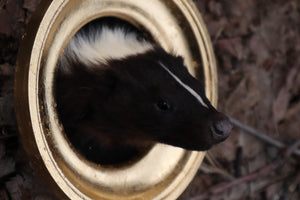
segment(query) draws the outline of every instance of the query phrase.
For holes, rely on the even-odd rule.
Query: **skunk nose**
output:
[[[210,128],[211,129],[212,137],[216,142],[220,142],[226,139],[229,135],[233,126],[229,119],[224,119],[219,121],[213,122]]]

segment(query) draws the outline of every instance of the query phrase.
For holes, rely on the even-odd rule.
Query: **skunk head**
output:
[[[58,108],[58,113],[67,135],[72,144],[88,159],[103,164],[109,164],[123,162],[140,153],[140,149],[151,147],[153,143],[158,142],[184,148],[190,150],[207,150],[213,145],[227,138],[231,130],[232,126],[227,117],[212,106],[205,96],[204,88],[196,79],[191,76],[184,65],[183,58],[168,53],[142,37],[143,35],[129,24],[119,26],[119,21],[113,20],[107,23],[100,20],[96,25],[89,24],[82,28],[70,41],[63,54],[56,76],[56,96]]]
[[[189,74],[186,67],[184,66],[182,58],[173,56],[160,49],[156,49],[144,54],[129,57],[123,60],[113,61],[109,63],[111,67],[110,74],[111,78],[114,82],[113,92],[107,100],[106,105],[108,106],[111,117],[116,119],[115,123],[119,123],[123,130],[127,127],[133,128],[130,132],[134,134],[130,137],[142,137],[139,139],[147,139],[185,148],[191,150],[206,150],[214,144],[222,141],[227,138],[231,129],[231,125],[227,117],[215,110],[205,96],[204,88],[200,83]]]
[[[144,53],[130,56],[122,59],[111,59],[100,67],[92,66],[87,66],[83,63],[73,63],[72,73],[60,79],[60,86],[69,88],[67,93],[64,88],[58,103],[61,109],[62,120],[65,126],[79,129],[86,135],[91,135],[100,141],[105,141],[103,136],[114,138],[124,142],[133,141],[146,141],[159,142],[193,150],[206,150],[215,144],[227,138],[231,130],[232,126],[227,117],[215,109],[206,98],[203,86],[194,78],[190,75],[183,63],[183,59],[167,53],[162,48],[155,48]]]

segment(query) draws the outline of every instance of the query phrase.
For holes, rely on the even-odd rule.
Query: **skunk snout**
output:
[[[230,134],[231,130],[233,126],[229,119],[227,118],[225,119],[219,120],[212,123],[210,127],[211,132],[213,140],[215,140],[216,143],[220,142],[226,139]]]

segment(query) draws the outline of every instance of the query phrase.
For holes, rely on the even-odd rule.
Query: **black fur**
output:
[[[99,64],[99,66],[87,67],[78,61],[73,61],[70,73],[62,73],[58,70],[57,74],[56,91],[58,112],[66,133],[72,144],[89,160],[103,164],[114,164],[124,162],[147,151],[154,143],[159,142],[184,148],[190,150],[207,150],[213,145],[225,139],[228,135],[217,139],[213,136],[211,127],[217,122],[227,120],[226,116],[215,110],[205,96],[203,86],[189,74],[183,63],[182,57],[174,56],[165,52],[162,48],[157,47],[143,54],[131,56],[118,60],[111,60],[106,64]],[[158,61],[162,63],[185,83],[193,88],[203,99],[209,108],[204,107],[165,70],[161,66]]]

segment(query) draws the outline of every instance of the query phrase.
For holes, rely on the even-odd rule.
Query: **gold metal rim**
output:
[[[88,22],[99,17],[112,16],[121,18],[148,31],[156,41],[169,51],[176,49],[177,53],[184,56],[190,72],[205,82],[207,95],[215,107],[217,102],[217,77],[215,60],[210,40],[203,22],[192,1],[182,0],[150,0],[146,2],[138,0],[55,0],[51,1],[44,1],[34,16],[24,37],[19,53],[15,79],[15,101],[18,124],[24,146],[32,162],[36,168],[61,198],[78,199],[176,199],[187,186],[194,176],[205,154],[201,152],[193,152],[165,145],[157,144],[139,161],[129,166],[113,169],[104,168],[88,162],[84,160],[74,152],[65,138],[55,110],[55,105],[53,88],[54,82],[54,72],[62,52],[69,40],[79,28]]]

